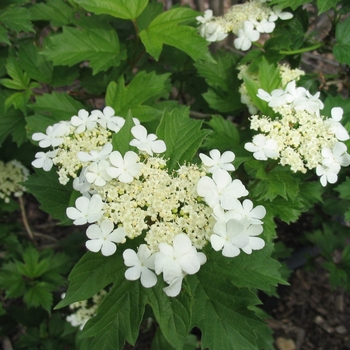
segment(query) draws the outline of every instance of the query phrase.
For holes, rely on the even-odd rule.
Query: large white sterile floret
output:
[[[153,156],[153,153],[162,153],[166,151],[166,146],[163,140],[157,140],[158,137],[154,134],[147,134],[147,131],[145,127],[141,125],[137,125],[132,128],[131,132],[135,139],[131,140],[129,144],[136,147],[141,151],[145,152],[151,156]]]
[[[218,169],[222,169],[228,171],[232,171],[236,170],[232,163],[235,159],[235,155],[232,151],[228,151],[224,152],[221,156],[220,150],[214,149],[209,152],[210,157],[202,153],[199,154],[199,156],[202,161],[202,162],[207,169],[208,172],[213,173]]]
[[[150,288],[154,286],[157,282],[157,278],[155,274],[152,270],[156,269],[155,268],[155,256],[148,248],[146,244],[141,244],[138,249],[137,253],[131,249],[126,249],[123,253],[124,263],[128,268],[125,272],[125,279],[133,281],[140,279],[142,285],[146,288]]]
[[[86,232],[86,234],[89,239],[85,244],[88,249],[93,252],[101,251],[102,255],[107,256],[113,255],[117,249],[116,243],[124,243],[125,241],[126,232],[120,227],[114,230],[114,225],[112,221],[105,219],[99,224],[94,224],[89,226]]]
[[[227,210],[234,209],[237,204],[237,199],[243,196],[248,195],[248,192],[243,184],[240,180],[236,179],[233,180],[228,172],[222,169],[218,169],[212,174],[212,178],[205,176],[201,178],[198,182],[197,187],[197,192],[199,196],[203,197],[208,205],[213,208],[215,205],[220,204],[223,209]]]
[[[172,246],[165,243],[159,243],[159,251],[155,257],[155,270],[158,275],[162,273],[164,281],[170,285],[164,290],[168,296],[175,297],[180,293],[183,277],[187,274],[191,275],[197,273],[202,265],[206,262],[206,256],[201,252],[197,252],[196,248],[192,246],[190,239],[185,234],[178,234],[175,238]]]
[[[116,178],[120,181],[126,183],[132,182],[136,178],[140,175],[141,164],[139,162],[139,158],[137,154],[133,151],[129,151],[125,153],[124,158],[119,151],[115,151],[110,154],[109,158],[111,165],[106,167],[106,171],[108,175],[112,178]]]
[[[278,150],[278,146],[277,142],[273,139],[267,139],[263,134],[259,134],[254,136],[252,142],[249,142],[244,145],[244,148],[249,151],[254,153],[253,154],[254,158],[258,160],[266,160],[269,158],[277,158],[279,154]]]
[[[97,194],[95,194],[90,198],[82,196],[76,199],[75,203],[75,207],[68,207],[66,211],[67,216],[74,221],[73,222],[74,225],[83,225],[87,223],[92,223],[98,220],[102,217],[103,213],[103,204],[101,196]]]

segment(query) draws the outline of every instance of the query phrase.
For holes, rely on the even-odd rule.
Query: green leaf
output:
[[[106,70],[112,66],[118,66],[122,60],[126,58],[125,50],[121,48],[118,37],[115,31],[112,27],[108,26],[101,29],[97,28],[89,29],[80,29],[68,27],[63,27],[63,33],[50,38],[50,44],[43,50],[43,54],[56,65],[65,65],[72,66],[78,63],[88,60],[90,61],[90,65],[93,70],[93,74]]]
[[[24,131],[24,116],[22,112],[11,108],[5,112],[5,105],[6,97],[4,94],[0,94],[0,146],[9,135],[12,133],[12,138],[16,141],[14,138],[15,135],[21,135],[22,131]]]
[[[260,63],[259,67],[258,80],[261,84],[260,87],[266,91],[270,93],[275,89],[280,88],[281,86],[282,81],[280,75],[280,71],[277,65],[268,63],[268,61],[263,57]]]
[[[50,84],[53,72],[53,68],[51,63],[47,61],[43,55],[40,55],[39,49],[32,43],[22,43],[20,47],[18,52],[19,64],[22,69],[27,73],[29,77],[37,81],[45,83]]]
[[[239,87],[241,85],[241,81],[237,77],[237,63],[238,59],[231,53],[220,51],[214,55],[215,62],[206,61],[202,60],[195,63],[195,67],[196,67],[200,76],[206,79],[207,83],[210,87],[207,92],[202,95],[212,109],[222,112],[230,112],[238,110],[242,108],[242,105],[240,100]]]
[[[189,118],[189,110],[181,111],[177,109],[171,112],[165,112],[157,129],[157,136],[166,143],[167,148],[164,157],[169,159],[168,166],[169,170],[175,169],[180,164],[182,164],[187,161],[191,161],[204,139],[210,132],[209,130],[201,130],[202,121],[194,120]]]
[[[30,175],[28,179],[25,183],[25,186],[28,191],[35,196],[40,203],[40,209],[52,215],[52,217],[61,221],[61,223],[66,223],[70,222],[66,215],[66,209],[68,206],[72,190],[71,190],[69,185],[63,186],[58,181],[58,175],[54,171],[46,172],[40,169],[36,169],[36,174]]]
[[[27,305],[29,307],[36,307],[41,306],[50,313],[51,309],[53,301],[53,296],[52,292],[55,288],[53,286],[45,282],[36,282],[24,295],[24,301]]]
[[[239,143],[239,133],[235,125],[230,121],[225,119],[220,116],[213,116],[207,124],[213,129],[212,133],[208,135],[203,144],[203,147],[209,150],[214,149],[218,149],[223,152],[232,148]]]
[[[133,120],[131,112],[130,111],[125,119],[125,122],[123,126],[118,133],[114,133],[112,138],[112,142],[113,148],[114,150],[118,151],[124,156],[126,152],[132,149],[133,149],[133,147],[129,145],[130,141],[134,138],[131,132],[131,128],[136,125],[135,124]]]
[[[18,271],[16,262],[10,262],[2,265],[0,275],[0,285],[6,292],[6,298],[17,298],[23,295],[25,291],[25,283],[22,275]]]
[[[205,39],[200,36],[195,28],[181,24],[187,21],[194,20],[198,13],[189,8],[181,7],[177,7],[161,14],[153,20],[147,29],[141,31],[139,35],[148,53],[157,60],[158,60],[164,44],[173,46],[187,53],[193,60],[206,59],[213,62],[207,48],[208,44]]]
[[[348,177],[347,177],[344,182],[343,182],[336,187],[335,190],[336,191],[339,193],[339,197],[343,199],[350,199],[350,178]]]
[[[139,281],[133,282],[127,281],[122,273],[115,279],[113,288],[104,298],[98,310],[97,316],[88,321],[80,337],[92,337],[91,346],[94,349],[122,349],[126,339],[129,344],[135,344],[144,312],[145,308],[145,303],[142,291],[142,287]]]
[[[10,54],[7,60],[6,66],[6,70],[9,76],[12,78],[13,82],[13,87],[10,87],[19,90],[23,90],[27,89],[28,85],[29,85],[30,79],[26,73],[22,70],[16,58],[10,53]],[[5,81],[7,84],[9,79],[2,79],[2,81],[6,80]]]
[[[202,348],[217,349],[256,350],[256,342],[257,338],[254,333],[254,329],[250,326],[250,322],[253,321],[262,323],[248,307],[260,303],[255,294],[248,289],[235,287],[221,274],[221,270],[210,264],[205,264],[197,274],[189,277],[194,302],[193,307],[193,325],[197,326],[202,332],[201,344]]]
[[[36,103],[29,106],[36,112],[48,114],[53,118],[51,119],[57,122],[63,120],[70,120],[71,117],[77,114],[79,110],[85,108],[81,103],[70,96],[66,93],[53,92],[50,94],[44,94],[41,96],[36,97]],[[33,131],[39,130],[38,128]]]
[[[337,61],[350,65],[350,17],[349,17],[340,23],[336,25],[336,43],[333,48],[333,53]]]
[[[135,20],[143,11],[148,4],[148,0],[132,0],[134,1],[126,0],[117,0],[119,1],[111,0],[73,0],[85,9],[96,14],[107,14],[119,18],[130,20]]]
[[[51,22],[52,26],[62,26],[71,23],[74,18],[74,10],[72,7],[62,0],[50,0],[46,3],[34,3],[30,10],[31,19],[35,21],[40,20],[47,20]]]
[[[137,21],[138,30],[141,31],[147,28],[154,19],[163,12],[163,4],[159,2],[155,3],[150,3],[149,2],[145,9],[137,19],[136,23]]]
[[[22,111],[26,116],[27,112],[27,105],[31,95],[32,95],[32,91],[30,90],[26,90],[22,92],[17,92],[10,95],[6,100],[4,105],[6,112],[12,105],[15,109],[19,110],[18,109]]]
[[[291,10],[295,10],[300,6],[301,6],[310,2],[309,0],[273,0],[269,3],[270,7],[272,5],[277,5],[283,9],[289,7],[293,9]]]
[[[10,42],[8,37],[7,30],[1,23],[0,25],[0,43],[7,43],[5,44],[11,45],[11,42]]]
[[[44,259],[39,262],[39,253],[36,249],[32,247],[28,247],[24,252],[22,257],[24,261],[24,263],[19,263],[17,264],[18,270],[20,273],[29,278],[32,279],[39,277],[49,268],[49,261],[46,259]]]
[[[339,0],[317,0],[318,14],[319,15],[320,15],[328,10],[332,8],[335,8]]]
[[[136,117],[142,121],[149,121],[153,119],[147,118],[148,112],[144,117],[142,107],[146,104],[151,103],[162,97],[167,98],[171,88],[169,80],[170,74],[164,74],[158,75],[154,72],[148,73],[144,71],[139,71],[133,78],[128,85],[125,86],[125,81],[123,75],[119,78],[117,83],[111,82],[108,86],[106,94],[106,105],[111,106],[117,115],[124,116],[131,110],[134,117]],[[134,112],[139,110],[139,113]]]
[[[265,202],[264,206],[265,206],[266,210],[273,212],[275,216],[280,218],[280,219],[288,224],[297,220],[302,212],[306,209],[301,202],[292,202],[291,200],[287,201],[281,197],[277,197],[271,202]]]
[[[21,7],[15,6],[10,6],[5,9],[0,11],[0,23],[9,29],[13,30],[17,33],[22,31],[27,32],[34,32],[30,19],[30,15],[27,9]]]
[[[125,280],[124,276],[125,266],[121,257],[121,254],[117,253],[109,257],[106,257],[99,253],[95,253],[87,252],[74,267],[68,277],[70,283],[65,298],[56,305],[55,310],[71,304],[77,301],[86,300],[88,299],[117,279],[121,280],[121,275],[124,281]]]

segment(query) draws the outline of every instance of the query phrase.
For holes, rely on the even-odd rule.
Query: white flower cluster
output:
[[[49,167],[44,168],[45,162],[34,161],[33,165],[49,170],[53,164],[58,165],[61,183],[66,183],[69,176],[74,177],[73,188],[82,194],[75,202],[75,206],[67,208],[66,213],[75,225],[91,224],[86,231],[87,238],[86,245],[87,249],[93,252],[101,252],[105,257],[116,253],[117,244],[123,244],[126,240],[141,236],[144,240],[137,250],[127,249],[122,253],[126,267],[125,277],[129,280],[140,279],[143,286],[149,288],[157,284],[157,275],[162,274],[164,280],[168,285],[164,290],[168,296],[177,296],[180,292],[183,278],[187,275],[195,274],[206,261],[204,253],[198,251],[211,241],[213,249],[228,257],[236,257],[242,250],[249,255],[253,250],[263,248],[265,242],[256,236],[263,232],[261,219],[265,216],[265,210],[261,205],[255,208],[249,199],[242,203],[238,199],[249,194],[240,180],[233,180],[228,172],[234,170],[232,163],[235,157],[234,152],[228,151],[222,154],[217,150],[212,150],[209,157],[200,153],[203,165],[187,164],[180,166],[177,171],[168,172],[166,160],[158,155],[166,151],[166,144],[154,134],[148,134],[147,129],[136,120],[130,132],[134,138],[128,144],[135,147],[135,151],[127,151],[124,155],[113,149],[111,141],[113,135],[117,138],[117,134],[124,122],[116,118],[114,124],[119,126],[109,130],[108,122],[101,122],[101,116],[109,115],[109,121],[115,119],[114,112],[110,107],[106,107],[103,112],[94,111],[90,114],[83,109],[67,123],[58,123],[48,129],[47,133],[34,133],[33,138],[43,147],[51,146],[55,155]]]
[[[319,92],[312,96],[304,87],[296,87],[296,81],[290,81],[284,89],[276,89],[269,93],[259,88],[257,96],[266,102],[279,116],[272,118],[266,116],[252,115],[251,120],[251,129],[263,132],[254,136],[252,142],[245,143],[245,148],[252,153],[257,160],[267,160],[268,158],[279,159],[280,165],[289,165],[292,171],[305,173],[309,169],[315,169],[322,185],[336,182],[341,166],[350,166],[350,158],[345,144],[341,142],[349,139],[349,133],[340,122],[344,111],[339,107],[332,108],[330,118],[320,115],[320,111],[323,107],[323,103],[319,98]]]
[[[288,20],[294,16],[288,12],[282,12],[281,8],[277,6],[269,7],[264,0],[252,0],[245,3],[232,6],[224,16],[220,17],[213,17],[212,10],[206,10],[203,16],[199,16],[196,18],[199,23],[199,31],[200,35],[210,42],[222,41],[230,32],[234,33],[237,37],[234,41],[235,48],[244,51],[248,50],[251,46],[253,42],[257,41],[262,33],[272,33],[275,27],[275,22],[277,19]]]
[[[24,186],[20,184],[26,181],[29,174],[28,169],[23,166],[18,160],[13,160],[6,163],[0,160],[0,199],[4,200],[5,203],[9,203],[11,196],[19,197],[23,195],[26,190]]]
[[[303,70],[297,69],[292,69],[286,64],[278,64],[278,69],[281,80],[281,88],[285,88],[288,83],[292,81],[298,81],[302,75],[306,74]],[[244,81],[243,81],[239,89],[241,96],[241,102],[247,106],[250,114],[256,114],[258,111],[258,109],[253,102],[248,93],[246,85]],[[259,80],[258,73],[254,74],[254,73],[249,72],[249,65],[242,64],[238,67],[239,71],[238,75],[238,79],[243,80],[245,76],[252,80],[258,82]]]
[[[103,299],[107,293],[105,290],[101,290],[89,300],[85,300],[73,303],[69,305],[69,308],[75,312],[66,317],[66,321],[70,323],[74,327],[79,327],[80,330],[82,330],[89,319],[96,315],[97,310]],[[62,297],[63,299],[65,295],[63,293]]]

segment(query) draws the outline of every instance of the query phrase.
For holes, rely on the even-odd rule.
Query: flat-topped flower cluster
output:
[[[65,185],[73,177],[73,188],[82,195],[75,201],[75,206],[67,208],[66,213],[75,225],[90,224],[86,232],[87,237],[86,248],[93,252],[100,252],[107,257],[117,252],[117,245],[122,244],[128,239],[142,237],[144,242],[135,250],[127,249],[122,253],[126,267],[125,277],[129,280],[140,279],[143,286],[149,288],[157,284],[157,275],[162,274],[164,280],[168,285],[164,290],[169,297],[179,295],[184,276],[197,273],[206,260],[205,254],[199,251],[210,242],[213,249],[221,252],[225,257],[236,257],[241,250],[250,255],[253,250],[262,249],[265,243],[259,236],[263,232],[262,220],[266,213],[263,206],[253,207],[253,203],[247,198],[241,203],[240,198],[247,196],[248,192],[240,180],[232,178],[229,172],[234,171],[233,161],[235,157],[233,152],[227,151],[222,154],[217,150],[211,150],[209,156],[199,154],[203,165],[189,164],[180,165],[177,170],[169,171],[166,160],[160,155],[166,151],[166,144],[154,134],[149,134],[136,118],[130,131],[132,138],[128,145],[130,150],[123,154],[113,148],[112,138],[118,142],[118,133],[125,123],[123,118],[115,116],[112,108],[107,107],[102,111],[81,111],[68,122],[60,122],[47,128],[46,133],[34,133],[32,138],[39,142],[40,147],[49,148],[48,152],[38,152],[32,164],[49,172],[53,165],[58,167],[59,181]]]
[[[269,93],[262,89],[258,90],[257,96],[268,103],[277,116],[253,115],[251,119],[251,129],[262,132],[254,136],[252,141],[245,144],[246,150],[253,152],[253,156],[258,160],[279,159],[280,165],[289,165],[292,171],[305,173],[309,169],[315,169],[322,185],[336,182],[341,168],[350,165],[350,156],[347,152],[347,146],[342,142],[349,139],[349,133],[340,122],[344,111],[339,107],[332,108],[330,117],[322,116],[320,112],[324,106],[319,97],[319,91],[314,95],[304,88],[295,86],[297,81],[293,80],[287,84],[284,89],[276,89]]]
[[[234,48],[244,51],[248,50],[255,41],[259,40],[261,33],[272,33],[275,27],[275,23],[278,19],[287,20],[294,16],[288,12],[282,12],[282,8],[275,6],[271,7],[267,5],[266,0],[252,0],[242,4],[238,4],[233,6],[226,12],[224,16],[214,17],[212,10],[206,10],[203,16],[199,16],[196,18],[199,23],[199,31],[200,35],[210,42],[214,42],[224,40],[230,31],[238,37],[234,40]]]
[[[25,182],[28,178],[29,172],[27,168],[23,166],[23,164],[16,160],[13,160],[6,163],[0,160],[0,197],[5,203],[9,203],[11,196],[18,197],[22,196],[26,189],[21,183]]]

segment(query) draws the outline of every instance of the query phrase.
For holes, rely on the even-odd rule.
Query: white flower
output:
[[[249,254],[254,250],[262,249],[266,243],[261,238],[255,237],[262,232],[262,225],[252,225],[247,227],[245,220],[230,219],[228,222],[224,221],[217,221],[213,228],[214,234],[211,235],[210,241],[214,250],[217,251],[221,250],[224,257],[234,257],[240,255],[240,248],[248,254]]]
[[[93,150],[89,152],[84,152],[82,151],[78,152],[77,156],[80,161],[84,162],[95,161],[104,160],[108,158],[113,149],[113,147],[111,143],[106,143],[100,151]]]
[[[174,239],[173,246],[165,243],[160,243],[159,248],[160,252],[156,253],[155,262],[155,271],[158,275],[163,272],[163,280],[170,285],[164,289],[168,296],[175,296],[180,293],[182,280],[187,273],[191,275],[199,272],[200,266],[206,262],[206,258],[204,254],[205,253],[197,252],[195,247],[193,247],[190,238],[184,234],[178,234]]]
[[[89,198],[83,196],[78,198],[75,202],[75,207],[69,207],[66,209],[66,213],[69,218],[73,220],[73,225],[83,225],[87,223],[91,223],[96,221],[102,217],[103,213],[103,209],[102,211],[103,204],[101,196],[96,194]]]
[[[86,180],[91,184],[95,184],[97,186],[101,187],[105,185],[106,183],[112,179],[112,177],[108,175],[107,171],[106,171],[109,166],[110,168],[110,163],[106,160],[102,160],[98,162],[92,162],[87,168],[85,175]]]
[[[129,183],[133,181],[133,179],[138,177],[140,173],[141,165],[138,161],[138,156],[135,152],[131,151],[126,152],[123,158],[119,151],[115,151],[110,154],[109,159],[112,165],[106,168],[107,174],[113,178],[118,178],[118,180],[125,183]]]
[[[292,18],[293,16],[294,15],[288,12],[282,12],[283,9],[277,5],[275,6],[273,6],[269,19],[269,21],[273,22],[277,20],[279,18],[283,20],[288,20]]]
[[[86,177],[87,167],[83,167],[78,178],[77,176],[73,181],[73,188],[77,191],[81,192],[83,194],[89,191],[91,186],[91,184],[87,181]]]
[[[266,160],[269,158],[274,158],[278,157],[279,152],[278,154],[277,148],[278,146],[276,141],[272,139],[266,139],[265,135],[259,134],[254,136],[252,142],[249,142],[244,145],[245,149],[251,152],[254,152],[253,155],[255,159],[260,160]]]
[[[244,21],[243,24],[243,28],[238,30],[238,37],[234,40],[234,44],[235,48],[244,51],[248,50],[251,46],[252,42],[256,41],[260,38],[260,33],[256,30],[254,30],[254,24],[249,21]]]
[[[295,110],[304,110],[310,113],[315,113],[318,117],[320,113],[320,109],[323,109],[324,105],[322,101],[318,98],[320,96],[320,92],[318,92],[314,95],[311,95],[309,91],[305,90],[305,96],[300,96],[299,98],[295,98],[293,102]]]
[[[200,179],[197,184],[197,192],[199,196],[203,197],[208,205],[213,208],[215,205],[220,204],[223,209],[230,210],[234,208],[237,204],[237,198],[248,195],[248,192],[245,187],[240,180],[236,179],[232,181],[232,179],[228,172],[222,169],[218,169],[213,173],[212,178],[205,176]]]
[[[258,89],[258,92],[257,97],[267,102],[270,107],[276,107],[281,106],[287,103],[291,103],[293,101],[293,97],[284,90],[282,89],[276,89],[271,92],[271,94],[262,89]]]
[[[89,239],[85,244],[88,249],[93,252],[97,252],[101,250],[101,253],[105,256],[109,256],[115,253],[117,249],[116,243],[124,243],[126,234],[123,228],[118,228],[114,230],[114,225],[112,221],[107,219],[102,221],[100,225],[94,224],[88,227],[86,234]]]
[[[250,199],[245,199],[242,203],[238,202],[240,203],[235,207],[234,213],[235,214],[231,217],[240,220],[244,219],[250,225],[259,225],[264,223],[260,220],[265,217],[266,213],[266,209],[261,205],[256,206],[258,207],[253,208],[253,203]]]
[[[344,143],[340,142],[336,142],[332,149],[332,150],[328,148],[323,148],[321,153],[323,157],[322,164],[324,166],[329,167],[331,164],[336,163],[344,167],[350,165],[350,156],[347,152],[347,147]]]
[[[98,116],[97,112],[90,115],[88,114],[90,113],[83,109],[82,109],[78,111],[78,116],[73,116],[71,119],[71,124],[76,127],[76,128],[75,132],[79,134],[83,132],[87,129],[88,130],[92,130],[96,125],[98,117]]]
[[[326,119],[325,124],[328,128],[336,137],[339,141],[345,141],[349,139],[349,135],[348,132],[340,122],[342,118],[343,114],[343,109],[339,107],[336,107],[332,108],[331,113],[332,118]]]
[[[141,278],[141,284],[146,288],[150,288],[154,286],[157,282],[157,278],[155,274],[150,269],[154,270],[155,266],[155,255],[151,253],[146,244],[141,244],[138,249],[137,253],[131,249],[127,249],[123,252],[124,264],[130,268],[125,271],[125,278],[128,280],[134,281]]]
[[[155,134],[151,134],[147,135],[147,131],[145,127],[141,125],[136,125],[130,130],[135,139],[131,140],[129,144],[136,147],[141,151],[145,152],[151,156],[153,156],[153,152],[156,153],[161,153],[165,152],[166,148],[165,142],[161,140],[157,140],[157,136]]]
[[[235,159],[235,155],[232,151],[227,151],[225,152],[221,155],[219,150],[215,149],[214,149],[209,152],[210,156],[210,157],[202,153],[199,154],[199,156],[206,167],[208,167],[208,172],[213,173],[218,169],[222,169],[228,171],[234,171],[235,167],[231,164],[234,160]]]
[[[103,109],[103,113],[99,110],[94,110],[90,113],[92,114],[96,113],[98,116],[97,122],[104,128],[108,129],[117,133],[123,126],[125,123],[125,119],[121,117],[113,115],[116,113],[112,107],[107,106]]]
[[[228,35],[220,24],[216,22],[210,22],[208,23],[202,24],[199,28],[199,34],[209,42],[215,42],[220,41],[226,38]]]
[[[204,16],[198,16],[196,17],[197,21],[203,24],[210,22],[213,16],[213,11],[209,9],[204,12]]]
[[[323,187],[327,186],[327,182],[332,184],[337,182],[338,178],[337,174],[339,173],[341,166],[337,163],[333,163],[329,166],[330,167],[321,165],[322,164],[317,165],[316,170],[316,174],[320,177],[320,181]]]
[[[275,27],[275,23],[267,20],[265,19],[263,19],[259,22],[254,20],[250,20],[254,25],[257,31],[261,33],[272,33]]]
[[[57,150],[53,150],[55,151],[42,152],[38,152],[35,154],[35,158],[37,158],[30,164],[36,168],[41,168],[45,171],[50,171],[53,165],[53,161],[52,160],[57,154]]]
[[[65,123],[57,123],[52,126],[48,126],[46,130],[46,134],[40,132],[38,133],[34,133],[31,138],[35,141],[39,141],[39,146],[42,148],[51,147],[49,146],[56,147],[60,145],[64,142],[64,137],[69,129]]]

